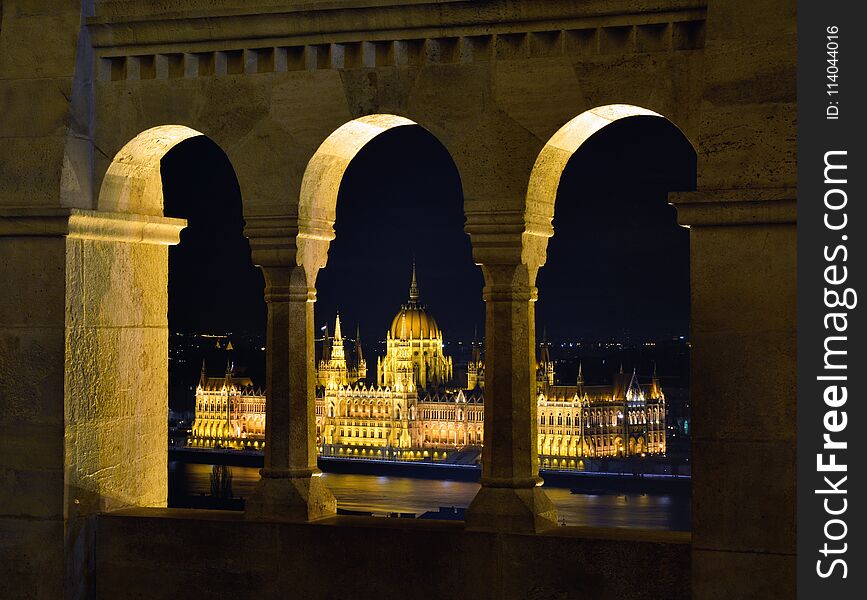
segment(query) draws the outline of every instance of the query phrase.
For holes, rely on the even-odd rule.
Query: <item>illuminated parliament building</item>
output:
[[[484,365],[480,344],[474,341],[472,357],[468,365],[466,386],[454,385],[452,359],[443,352],[443,332],[421,302],[414,267],[408,301],[396,314],[386,335],[386,355],[377,359],[376,378],[370,378],[358,333],[351,357],[347,355],[339,313],[336,317],[333,336],[326,329],[321,356],[317,364],[316,425],[318,451],[327,455],[366,458],[397,458],[407,460],[445,460],[456,452],[482,447],[484,426]],[[615,374],[611,385],[585,385],[580,365],[575,386],[554,385],[555,373],[547,342],[541,343],[537,364],[537,422],[540,466],[544,468],[578,468],[581,458],[659,455],[665,453],[666,412],[664,395],[655,372],[649,385],[640,386],[636,372]],[[196,393],[196,415],[189,444],[194,447],[217,447],[260,450],[264,441],[265,397],[248,379],[234,378],[230,366],[223,377],[208,378],[203,371]]]

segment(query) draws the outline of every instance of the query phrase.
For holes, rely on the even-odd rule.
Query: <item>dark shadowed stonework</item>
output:
[[[366,598],[384,600],[405,598],[409,590],[418,597],[451,599],[466,598],[517,600],[560,598],[631,598],[651,600],[689,598],[689,534],[575,528],[558,528],[543,535],[513,535],[463,531],[462,524],[450,522],[419,522],[384,518],[334,517],[318,524],[249,524],[234,513],[141,509],[97,517],[97,590],[100,598],[176,599],[179,591],[216,590],[219,597],[248,598]],[[138,582],[131,591],[129,581]]]

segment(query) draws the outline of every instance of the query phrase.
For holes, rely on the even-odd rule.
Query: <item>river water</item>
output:
[[[479,488],[477,483],[459,481],[419,479],[388,476],[326,473],[321,476],[338,501],[338,508],[384,515],[390,512],[414,513],[419,515],[427,511],[436,511],[441,506],[467,507]],[[686,531],[690,529],[690,497],[682,494],[572,494],[568,489],[545,486],[545,490],[557,508],[560,519],[568,525],[600,527],[613,527]],[[196,496],[210,493],[211,466],[171,461],[169,471],[170,494]],[[258,467],[231,467],[233,495],[248,498],[259,478]]]

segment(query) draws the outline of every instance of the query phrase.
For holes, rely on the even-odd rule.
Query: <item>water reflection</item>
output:
[[[322,477],[337,499],[339,508],[383,515],[392,512],[414,513],[418,515],[428,511],[435,511],[441,506],[467,507],[480,487],[477,483],[446,480],[432,480],[385,476],[325,473]],[[619,527],[687,531],[690,525],[690,500],[687,495],[673,494],[601,494],[571,494],[569,489],[546,487],[546,492],[557,507],[561,521],[565,519],[566,524],[600,527]],[[211,466],[173,462],[169,466],[171,496],[196,496],[210,493]],[[232,491],[235,496],[248,498],[259,478],[258,469],[250,467],[232,467]]]

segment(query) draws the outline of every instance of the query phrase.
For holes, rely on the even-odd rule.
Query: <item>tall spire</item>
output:
[[[202,366],[199,384],[203,389],[207,387],[207,380],[206,363],[204,357],[202,361]]]
[[[579,388],[583,387],[584,383],[583,372],[583,363],[579,361],[579,367],[578,371],[577,384]]]
[[[355,341],[356,347],[356,360],[359,364],[363,360],[362,349],[360,335],[360,324],[357,324],[357,328]]]
[[[415,260],[413,257],[412,270],[412,277],[410,289],[409,293],[409,297],[410,303],[414,303],[418,301],[419,297],[419,291],[417,282],[416,269],[416,265]]]
[[[547,327],[543,326],[543,338],[540,344],[540,357],[539,362],[543,364],[551,362],[550,357],[549,345],[547,341],[547,333],[546,328]]]

